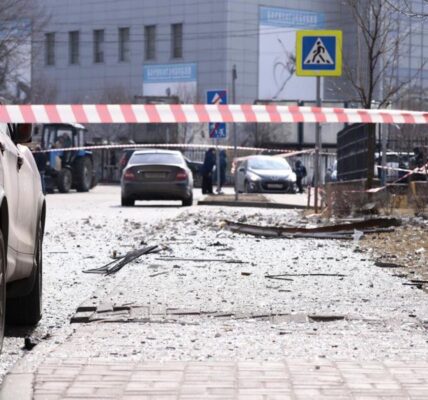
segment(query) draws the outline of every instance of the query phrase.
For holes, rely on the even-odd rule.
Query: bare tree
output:
[[[35,32],[39,31],[47,19],[46,15],[34,0],[0,0],[0,94],[12,101],[23,102],[28,101],[30,96],[30,80],[32,37]]]
[[[123,141],[127,141],[130,139],[132,126],[125,124],[104,124],[100,125],[94,124],[91,128],[91,133],[94,138],[100,138],[101,140],[114,141],[118,140]],[[128,104],[132,103],[132,97],[126,88],[120,85],[109,85],[111,86],[106,86],[101,95],[95,100],[99,104]],[[78,99],[75,103],[82,103],[82,99]]]
[[[425,9],[425,6],[428,6],[428,0],[422,0],[422,2],[417,4],[420,6],[420,10],[415,8],[415,3],[412,2],[412,0],[386,0],[390,7],[391,7],[402,14],[414,18],[428,18],[428,13]]]
[[[23,87],[31,103],[36,104],[55,104],[57,101],[58,91],[58,87],[56,83],[49,80],[46,76],[42,75],[37,78],[32,77],[31,87]],[[24,84],[19,83],[17,88],[21,88]],[[18,98],[22,98],[19,95]]]
[[[194,142],[196,130],[200,130],[201,126],[193,126],[193,124],[184,123],[178,125],[178,138],[177,138],[180,143],[186,144]],[[178,96],[180,103],[185,104],[195,104],[197,95],[195,90],[191,90],[187,85],[179,85],[176,91],[176,95]]]
[[[344,63],[344,71],[345,77],[355,91],[360,104],[367,109],[384,107],[395,100],[399,93],[409,85],[418,73],[405,80],[397,78],[397,70],[400,58],[400,48],[409,36],[409,29],[398,26],[397,11],[387,0],[346,0],[357,27],[357,53],[351,63]],[[374,177],[376,132],[375,125],[371,124],[368,131],[367,187],[372,187]]]

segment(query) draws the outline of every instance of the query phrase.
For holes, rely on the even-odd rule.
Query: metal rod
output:
[[[232,103],[236,105],[236,84],[237,74],[236,65],[233,66],[232,75]],[[233,156],[234,162],[237,158],[237,146],[236,127],[236,123],[232,123],[233,135],[233,143],[234,149]],[[235,201],[239,201],[239,195],[237,185],[237,181],[238,173],[237,175],[238,166],[235,162],[234,181],[235,197]]]
[[[217,186],[217,194],[221,193],[220,192],[221,187],[220,182],[220,156],[219,143],[219,139],[216,139],[216,168]]]
[[[315,208],[315,213],[318,213],[318,196],[320,181],[320,160],[321,138],[321,126],[318,121],[316,124],[316,135],[315,158],[315,172],[314,182],[315,190],[314,198]],[[316,101],[317,107],[321,107],[321,78],[316,76]]]

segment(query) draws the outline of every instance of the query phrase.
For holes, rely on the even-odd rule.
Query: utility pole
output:
[[[232,102],[235,106],[236,102],[236,90],[237,70],[236,65],[233,65],[232,74]],[[236,123],[233,123],[232,127],[233,135],[233,141],[234,149],[233,156],[234,162],[237,158],[237,146],[236,127]],[[239,201],[239,194],[237,188],[238,166],[236,162],[235,165],[234,177],[235,197],[235,201]]]

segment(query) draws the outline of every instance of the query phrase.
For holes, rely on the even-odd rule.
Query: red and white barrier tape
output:
[[[120,123],[206,123],[210,122],[239,123],[297,123],[301,122],[310,123],[372,123],[395,124],[428,124],[428,112],[396,110],[376,110],[308,107],[273,105],[215,105],[193,104],[183,105],[179,104],[171,105],[101,104],[90,105],[80,104],[72,105],[0,105],[0,122],[7,123]]]
[[[413,170],[400,168],[391,167],[385,166],[386,167],[381,166],[377,166],[378,169],[382,169],[394,171],[398,171],[410,173],[410,171],[413,175],[413,173],[422,174],[428,174],[428,170],[426,168],[422,167],[418,169]]]
[[[388,167],[377,166],[377,168],[389,169],[393,170],[402,171],[406,171],[407,173],[395,181],[387,184],[383,186],[373,188],[364,190],[345,190],[346,193],[377,193],[387,189],[387,187],[394,185],[401,182],[406,182],[406,179],[413,175],[413,174],[417,174],[428,175],[427,170],[428,172],[428,163],[421,167],[418,167],[412,170],[407,170],[398,168]],[[344,180],[343,183],[347,183]]]
[[[199,149],[203,150],[214,147],[213,145],[205,144],[112,144],[108,145],[99,145],[63,148],[54,148],[43,150],[33,150],[33,153],[42,153],[61,152],[85,150],[91,151],[94,150],[104,150],[127,149],[154,149],[159,148],[182,149]],[[276,149],[252,147],[246,147],[238,146],[236,150],[241,151],[282,153],[277,156],[291,156],[313,152],[313,149],[300,151],[281,149]],[[234,146],[220,145],[217,147],[222,150],[233,150]]]

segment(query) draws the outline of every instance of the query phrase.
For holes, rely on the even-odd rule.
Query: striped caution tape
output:
[[[382,169],[394,171],[398,171],[405,172],[409,173],[409,172],[413,173],[424,174],[428,174],[428,170],[423,167],[413,170],[400,168],[385,166],[377,166],[378,169]]]
[[[412,170],[406,170],[407,172],[406,174],[393,182],[387,184],[383,186],[378,187],[365,190],[351,190],[345,192],[352,193],[377,193],[382,191],[386,189],[390,186],[394,185],[400,182],[405,182],[406,179],[415,174],[427,174],[428,167],[428,163],[424,165],[424,166],[416,168]],[[404,169],[400,169],[388,167],[382,167],[385,169],[389,169],[402,170]]]
[[[108,145],[99,145],[63,148],[55,148],[40,150],[32,150],[33,153],[42,153],[61,152],[80,151],[106,150],[127,149],[156,149],[162,148],[185,149],[199,149],[203,150],[214,147],[213,145],[205,144],[112,144]],[[278,156],[289,157],[302,154],[314,152],[314,149],[298,151],[293,150],[252,147],[248,147],[238,146],[236,150],[241,151],[262,152],[281,153],[275,155]],[[218,148],[222,150],[233,150],[234,146],[224,145],[219,145]]]
[[[107,123],[206,123],[210,122],[227,123],[271,123],[275,124],[284,123],[372,123],[395,124],[428,124],[428,112],[397,110],[378,110],[306,107],[277,105],[229,105],[179,104],[167,105],[163,104],[153,105],[125,104],[97,104],[91,105],[75,104],[73,105],[0,105],[0,122],[7,123]]]

